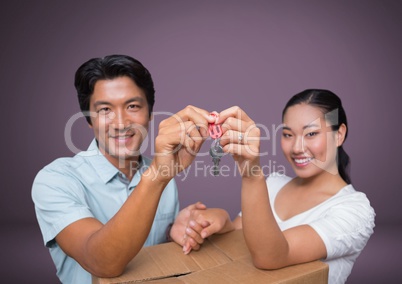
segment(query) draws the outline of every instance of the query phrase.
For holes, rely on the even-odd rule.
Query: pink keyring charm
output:
[[[209,133],[211,137],[211,138],[216,139],[220,138],[222,135],[222,128],[220,124],[210,123],[208,129],[209,129]],[[218,116],[214,113],[212,113],[209,115],[217,117]]]

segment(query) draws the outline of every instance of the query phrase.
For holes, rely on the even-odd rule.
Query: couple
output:
[[[113,55],[102,58],[94,58],[80,66],[75,75],[75,84],[81,109],[94,133],[95,138],[88,149],[70,158],[60,158],[43,168],[37,175],[33,184],[32,193],[37,219],[46,245],[56,266],[58,276],[62,283],[91,283],[91,274],[101,277],[112,277],[121,274],[127,264],[143,247],[173,240],[183,247],[184,253],[200,249],[205,238],[215,233],[222,233],[241,228],[256,267],[263,269],[274,269],[320,259],[330,264],[329,283],[344,283],[351,271],[353,264],[373,232],[375,213],[365,195],[354,190],[346,170],[350,160],[342,147],[348,132],[346,116],[339,98],[328,90],[307,90],[292,97],[285,107],[282,115],[283,127],[281,142],[283,152],[295,173],[295,178],[272,174],[265,180],[259,160],[260,132],[250,117],[239,107],[228,108],[215,116],[208,111],[190,106],[161,122],[155,142],[155,157],[151,160],[138,152],[146,135],[154,104],[154,85],[149,71],[136,59],[122,55]],[[191,164],[208,135],[208,125],[212,123],[221,124],[223,131],[220,143],[225,152],[232,155],[242,176],[242,212],[232,221],[225,209],[209,208],[199,202],[179,211],[178,194],[174,176]]]

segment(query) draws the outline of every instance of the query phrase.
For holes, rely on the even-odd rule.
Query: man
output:
[[[39,172],[33,184],[32,193],[36,214],[43,236],[45,244],[49,249],[57,270],[57,274],[62,283],[91,283],[91,274],[101,277],[112,277],[121,274],[127,264],[139,251],[144,246],[153,245],[172,239],[183,246],[185,254],[192,249],[198,249],[203,240],[198,233],[202,228],[193,222],[190,229],[187,223],[193,209],[204,210],[205,206],[200,203],[191,205],[178,214],[179,208],[176,183],[172,177],[190,165],[208,135],[207,126],[216,120],[207,111],[190,106],[162,122],[159,127],[159,133],[155,140],[155,158],[151,160],[141,155],[140,147],[147,134],[149,122],[152,118],[152,111],[154,103],[154,86],[150,73],[140,62],[128,56],[113,55],[102,58],[91,59],[78,69],[75,76],[75,84],[81,109],[94,133],[95,138],[87,150],[80,153],[71,158],[61,158],[54,161]],[[222,232],[234,229],[229,221]]]

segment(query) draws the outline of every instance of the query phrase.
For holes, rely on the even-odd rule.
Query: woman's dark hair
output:
[[[298,104],[305,104],[317,107],[323,111],[325,118],[330,124],[333,131],[337,131],[342,124],[346,125],[347,130],[345,134],[345,141],[347,136],[348,130],[347,118],[340,98],[331,91],[322,89],[307,89],[293,96],[287,103],[282,113],[282,121],[288,108]],[[340,175],[346,183],[351,184],[349,173],[350,158],[341,145],[338,148],[338,171]]]
[[[150,73],[139,61],[129,56],[123,55],[112,55],[102,58],[93,58],[81,65],[75,73],[75,80],[74,84],[77,92],[80,108],[90,125],[91,123],[89,112],[89,106],[90,98],[94,91],[95,83],[99,80],[108,80],[126,76],[132,79],[140,89],[144,91],[147,101],[149,112],[149,116],[151,116],[155,99],[154,95],[155,93],[153,81]]]

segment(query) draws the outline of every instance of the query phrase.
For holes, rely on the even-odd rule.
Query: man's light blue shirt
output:
[[[35,211],[45,244],[49,249],[57,270],[57,274],[62,283],[91,283],[91,275],[86,271],[73,259],[65,254],[54,240],[57,234],[66,227],[76,221],[88,217],[95,218],[104,224],[114,216],[141,180],[141,175],[150,165],[151,159],[143,157],[138,170],[130,181],[100,153],[95,140],[93,140],[87,151],[83,151],[71,158],[59,158],[45,167],[39,172],[34,181],[32,191],[32,197],[35,204]],[[144,246],[155,245],[166,241],[166,231],[169,224],[173,223],[178,213],[179,207],[177,187],[173,178],[163,191],[152,227]],[[134,218],[131,222],[137,222]]]

